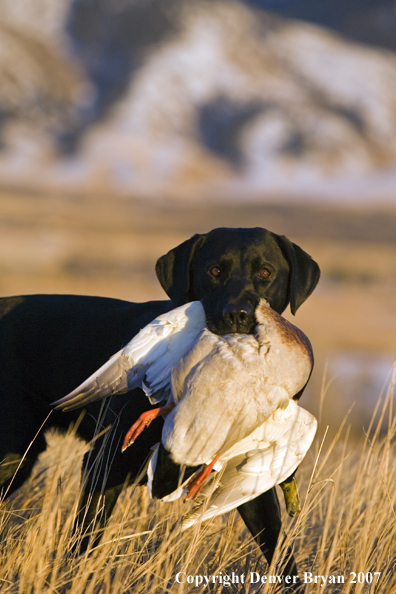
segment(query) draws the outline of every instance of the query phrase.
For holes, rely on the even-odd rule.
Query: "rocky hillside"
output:
[[[39,0],[3,1],[0,19],[0,107],[1,119],[0,184],[11,186],[132,193],[143,196],[184,198],[297,197],[394,201],[396,183],[396,55],[385,49],[356,43],[318,25],[262,11],[263,2],[178,0],[143,2],[99,0]]]

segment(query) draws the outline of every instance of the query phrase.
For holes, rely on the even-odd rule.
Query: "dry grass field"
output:
[[[197,526],[182,534],[177,530],[177,519],[189,504],[178,502],[171,504],[149,501],[144,487],[129,487],[121,497],[99,544],[80,556],[73,551],[77,537],[71,533],[79,492],[79,470],[86,445],[76,440],[71,432],[67,437],[47,433],[49,448],[42,456],[31,479],[1,508],[0,529],[3,540],[0,556],[0,592],[14,594],[58,594],[70,592],[125,594],[141,592],[183,594],[194,592],[270,593],[282,591],[278,578],[283,552],[278,553],[277,564],[268,568],[235,512]],[[350,441],[347,424],[343,424],[333,440],[319,434],[310,453],[299,469],[298,479],[304,505],[300,514],[295,520],[285,519],[285,525],[299,565],[299,575],[306,584],[306,593],[332,592],[353,593],[396,593],[396,530],[395,513],[396,505],[394,440],[396,421],[392,406],[396,367],[389,390],[378,402],[379,422],[370,426],[362,439]],[[210,582],[203,586],[205,575]]]
[[[316,369],[302,404],[321,418],[316,441],[299,471],[298,479],[304,507],[297,520],[284,519],[302,575],[331,576],[345,583],[307,583],[307,592],[396,593],[396,495],[395,418],[393,410],[394,376],[379,402],[374,424],[369,425],[377,400],[396,353],[396,216],[395,212],[335,211],[304,206],[180,204],[95,196],[32,195],[4,192],[0,194],[0,294],[55,293],[95,294],[137,301],[165,298],[154,274],[154,262],[161,255],[193,234],[221,226],[262,226],[286,235],[310,253],[319,262],[324,275],[316,291],[297,313],[295,321],[311,338],[316,356]],[[66,437],[51,433],[47,436],[49,447],[36,466],[34,476],[0,508],[0,530],[3,538],[0,556],[0,592],[30,594],[75,592],[100,594],[216,592],[275,592],[280,585],[250,583],[250,572],[277,576],[278,568],[267,568],[237,513],[231,513],[180,535],[174,525],[183,503],[165,504],[148,501],[144,487],[128,488],[121,497],[100,544],[80,557],[74,552],[75,538],[71,532],[78,498],[81,460],[87,447],[70,434]],[[378,362],[385,375],[378,388],[370,374],[372,360]],[[219,576],[208,585],[182,581],[188,576]],[[360,369],[355,384],[349,383],[351,362]],[[225,584],[234,571],[235,578],[245,574],[245,583]],[[345,376],[340,361],[346,364]]]

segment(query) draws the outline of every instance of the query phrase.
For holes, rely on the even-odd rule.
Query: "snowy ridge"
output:
[[[66,14],[64,9],[49,11],[44,39],[68,74],[68,88],[73,87],[64,106],[61,100],[66,94],[50,94],[51,84],[43,92],[50,107],[34,127],[25,121],[21,133],[22,114],[33,108],[26,104],[26,85],[12,98],[0,91],[0,108],[12,114],[3,132],[4,149],[0,155],[0,182],[72,189],[106,190],[160,197],[170,196],[183,199],[214,196],[235,199],[282,195],[287,197],[376,198],[393,201],[396,185],[396,56],[388,51],[352,43],[318,26],[282,19],[237,2],[192,2],[180,15],[179,31],[167,36],[147,51],[145,61],[132,75],[127,89],[102,119],[86,126],[76,153],[71,156],[60,155],[56,143],[57,126],[66,129],[71,116],[74,123],[84,117],[84,105],[95,97],[89,95],[89,82],[74,64],[79,55],[72,55],[63,42],[56,47],[59,31],[65,31]],[[32,95],[39,93],[47,76],[49,83],[59,68],[47,68],[42,76],[31,80]],[[15,9],[7,2],[1,26],[7,27]],[[0,45],[0,79],[2,63],[10,60],[5,47]],[[13,26],[26,30],[25,20],[13,17]],[[28,35],[39,35],[32,25]]]

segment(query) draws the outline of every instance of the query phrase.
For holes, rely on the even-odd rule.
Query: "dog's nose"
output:
[[[251,307],[249,304],[245,303],[241,305],[230,303],[223,308],[222,315],[228,327],[231,332],[247,332],[251,321],[253,312]]]

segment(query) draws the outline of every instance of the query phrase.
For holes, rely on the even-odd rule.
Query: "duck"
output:
[[[206,481],[194,499],[194,506],[182,519],[180,526],[183,531],[200,521],[205,521],[232,510],[274,487],[278,485],[282,488],[285,498],[286,508],[290,516],[294,517],[300,510],[297,486],[294,474],[312,444],[317,428],[317,421],[313,415],[292,400],[286,409],[279,409],[272,414],[270,418],[247,437],[239,442],[229,451],[227,456],[220,459],[216,472],[211,473],[212,480]],[[152,487],[154,480],[158,451],[161,445],[157,443],[147,471],[149,493],[152,497]],[[162,502],[170,502],[187,495],[191,477],[173,492],[162,498]],[[200,468],[195,475],[199,476]]]
[[[187,303],[158,317],[144,328],[122,349],[72,392],[53,404],[63,410],[70,410],[111,395],[123,393],[138,387],[143,389],[153,405],[165,401],[165,405],[146,411],[132,426],[124,440],[123,451],[134,443],[140,433],[160,414],[165,419],[160,443],[155,448],[147,470],[150,495],[171,501],[183,496],[197,501],[194,510],[184,521],[184,526],[228,511],[266,491],[277,484],[283,485],[289,515],[295,515],[298,505],[297,488],[293,474],[311,445],[317,428],[316,417],[298,405],[295,399],[303,390],[311,374],[313,363],[312,347],[304,333],[272,309],[262,298],[255,311],[257,325],[254,334],[215,335],[207,329],[204,309],[200,301]],[[221,477],[215,487],[212,479],[214,475]]]

